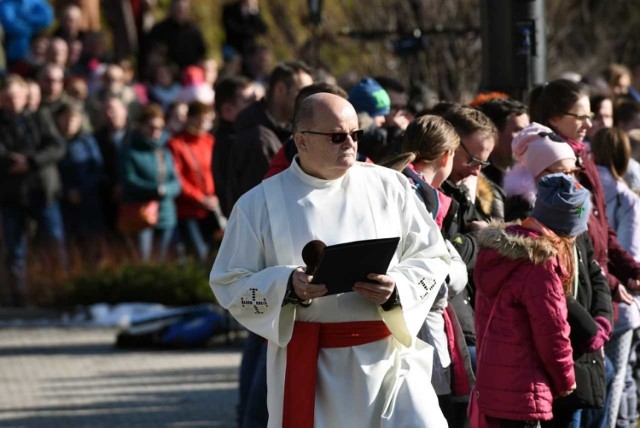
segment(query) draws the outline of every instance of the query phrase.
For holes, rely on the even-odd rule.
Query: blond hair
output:
[[[452,125],[442,117],[433,115],[425,115],[416,118],[409,124],[405,131],[403,142],[403,151],[406,153],[411,153],[415,156],[414,161],[423,161],[429,163],[436,161],[444,154],[455,150],[460,145],[460,137]]]

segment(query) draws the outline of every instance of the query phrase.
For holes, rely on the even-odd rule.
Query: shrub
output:
[[[86,305],[101,302],[112,304],[124,302],[140,302],[159,303],[172,306],[189,305],[206,302],[213,302],[214,298],[208,283],[208,270],[192,261],[184,264],[163,264],[159,265],[145,264],[124,264],[116,268],[104,269],[92,274],[86,274],[75,277],[66,284],[64,292],[59,303],[63,305]]]

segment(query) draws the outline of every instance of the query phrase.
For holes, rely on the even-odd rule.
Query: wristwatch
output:
[[[396,307],[401,307],[400,297],[398,292],[397,287],[396,287],[387,301],[380,305],[384,311],[389,311],[395,308]]]

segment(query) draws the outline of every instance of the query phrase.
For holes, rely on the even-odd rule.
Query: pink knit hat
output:
[[[537,123],[533,122],[515,136],[512,142],[512,149],[515,160],[520,163],[531,173],[536,176],[555,162],[566,159],[577,159],[571,146],[549,128]]]

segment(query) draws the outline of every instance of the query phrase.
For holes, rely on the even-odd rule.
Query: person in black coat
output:
[[[52,252],[57,258],[59,267],[66,269],[66,254],[64,246],[65,241],[62,218],[58,201],[61,190],[61,182],[57,167],[59,161],[65,155],[65,146],[47,109],[32,114],[27,108],[27,99],[28,89],[24,80],[16,75],[8,75],[0,88],[0,212],[9,280],[3,283],[9,286],[9,304],[19,306],[26,303],[26,287],[27,257],[26,248],[28,224],[27,220],[31,218],[38,223],[38,234],[48,246],[54,247]]]
[[[127,139],[129,133],[128,116],[127,108],[119,98],[111,97],[103,104],[104,126],[97,131],[94,136],[98,144],[103,161],[102,176],[100,184],[100,195],[105,223],[108,233],[110,239],[120,236],[116,227],[118,205],[120,204],[120,197],[121,191],[118,182],[117,172],[118,168],[117,164],[118,154],[121,148]]]
[[[176,64],[182,69],[190,65],[196,64],[201,60],[205,58],[206,51],[206,47],[202,33],[199,27],[190,19],[191,5],[190,0],[172,0],[171,3],[169,16],[164,20],[154,26],[151,30],[147,38],[146,43],[150,50],[166,50],[166,54],[169,61]]]
[[[223,25],[226,37],[225,45],[232,48],[237,52],[242,55],[246,54],[247,49],[255,44],[257,36],[267,33],[267,27],[260,13],[258,0],[239,0],[223,6],[222,17]]]

